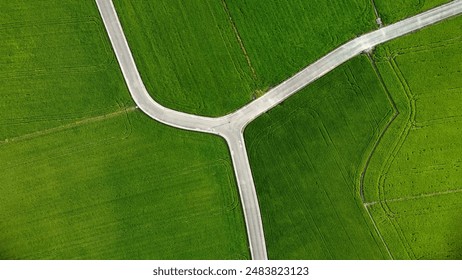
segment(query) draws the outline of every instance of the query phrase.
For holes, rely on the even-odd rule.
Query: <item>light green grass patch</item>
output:
[[[5,259],[233,259],[249,257],[244,223],[232,169],[225,142],[216,137],[173,129],[157,123],[138,112],[129,112],[111,116],[106,119],[92,122],[25,140],[0,145],[1,168],[0,205],[0,258]]]
[[[48,0],[39,2],[29,1],[3,1],[0,5],[3,16],[0,20],[0,50],[2,54],[0,61],[0,141],[41,130],[71,123],[87,117],[102,115],[129,106],[132,102],[121,79],[121,75],[112,52],[94,1],[90,0],[80,1],[58,1]]]
[[[462,18],[457,17],[386,44],[377,49],[374,56],[380,73],[398,108],[399,114],[386,133],[373,156],[365,177],[364,189],[366,200],[371,203],[373,216],[393,254],[396,258],[427,259],[445,259],[460,258],[460,244],[450,238],[458,236],[460,215],[461,171],[461,114],[456,104],[461,104],[462,98],[460,75],[462,68],[462,62],[458,53],[462,28]]]
[[[461,219],[462,213],[460,202],[462,198],[462,192],[453,192],[455,193],[438,194],[428,197],[412,198],[399,201],[389,201],[381,205],[377,204],[371,207],[371,212],[374,217],[381,232],[384,235],[395,259],[462,259],[462,236],[459,229],[462,225]]]

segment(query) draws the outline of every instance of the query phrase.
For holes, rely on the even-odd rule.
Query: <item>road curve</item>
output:
[[[252,259],[265,260],[267,256],[259,205],[244,143],[242,131],[231,123],[229,118],[212,118],[192,115],[172,110],[159,104],[152,99],[145,87],[138,71],[120,23],[115,9],[111,0],[96,0],[97,5],[127,85],[131,95],[138,107],[151,118],[168,125],[183,129],[202,132],[210,133],[222,136],[226,141],[230,151],[244,215],[251,256]]]
[[[243,209],[252,259],[267,259],[267,255],[260,210],[243,137],[243,133],[246,125],[262,114],[279,104],[309,84],[318,79],[343,63],[363,52],[371,49],[377,45],[462,13],[462,0],[456,0],[423,13],[356,38],[341,46],[272,89],[261,97],[230,114],[216,118],[198,116],[176,111],[162,106],[151,98],[143,83],[133,58],[115,9],[111,0],[95,0],[97,5],[130,93],[138,107],[151,118],[168,125],[183,129],[221,135],[226,141],[230,151]]]

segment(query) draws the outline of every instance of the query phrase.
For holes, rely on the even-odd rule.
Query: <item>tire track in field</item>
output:
[[[130,107],[125,107],[111,113],[93,117],[89,117],[67,124],[51,128],[30,133],[2,140],[0,140],[0,145],[4,145],[10,143],[19,142],[32,139],[46,135],[62,131],[80,126],[87,124],[96,122],[108,119],[131,112],[136,110],[135,106]]]
[[[399,152],[413,126],[413,120],[415,117],[415,101],[409,86],[403,76],[393,56],[389,63],[392,69],[399,81],[407,99],[409,108],[408,117],[404,128],[395,142],[391,152],[385,161],[385,164],[379,177],[378,190],[380,202],[379,206],[384,211],[386,218],[392,226],[405,250],[408,256],[415,259],[415,255],[399,224],[395,221],[393,212],[390,208],[384,196],[385,196],[384,182],[389,169],[390,169],[395,157]],[[369,207],[370,205],[364,199],[364,175],[366,171],[365,168],[360,180],[360,190],[362,193],[363,204],[370,215]],[[386,129],[387,131],[391,124],[397,117],[400,113],[390,94],[390,96],[395,112],[396,112],[387,126]],[[381,77],[375,63],[374,65],[379,77]],[[370,214],[371,219],[376,227],[375,222]],[[382,138],[385,132],[385,130],[380,137]],[[376,143],[375,150],[379,143]],[[366,169],[369,164],[368,162]]]
[[[388,202],[399,202],[403,201],[416,200],[422,198],[434,197],[437,196],[458,193],[462,192],[462,189],[455,189],[453,190],[449,190],[440,192],[436,192],[423,194],[412,196],[408,196],[386,200],[387,203]],[[371,202],[367,202],[363,204],[367,207],[369,207],[375,205],[379,203],[385,202],[385,201],[373,201]]]

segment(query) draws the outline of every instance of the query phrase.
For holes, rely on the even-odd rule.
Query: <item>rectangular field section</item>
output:
[[[62,130],[43,134],[38,137],[20,140],[0,145],[1,172],[0,177],[0,259],[244,259],[249,257],[244,222],[230,160],[225,143],[217,137],[177,130],[157,123],[140,112],[122,112]]]

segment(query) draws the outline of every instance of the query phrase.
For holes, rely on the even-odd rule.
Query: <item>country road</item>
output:
[[[115,9],[111,0],[96,0],[97,5],[130,93],[136,104],[142,111],[155,120],[174,127],[219,135],[225,139],[230,151],[244,214],[251,255],[253,259],[268,259],[259,206],[245,145],[243,134],[245,127],[256,118],[282,102],[303,88],[348,60],[377,45],[417,30],[445,19],[462,13],[462,0],[456,0],[431,10],[356,38],[339,47],[277,86],[273,88],[264,95],[232,113],[221,117],[215,118],[192,115],[176,111],[165,107],[154,101],[146,89],[138,71]]]

